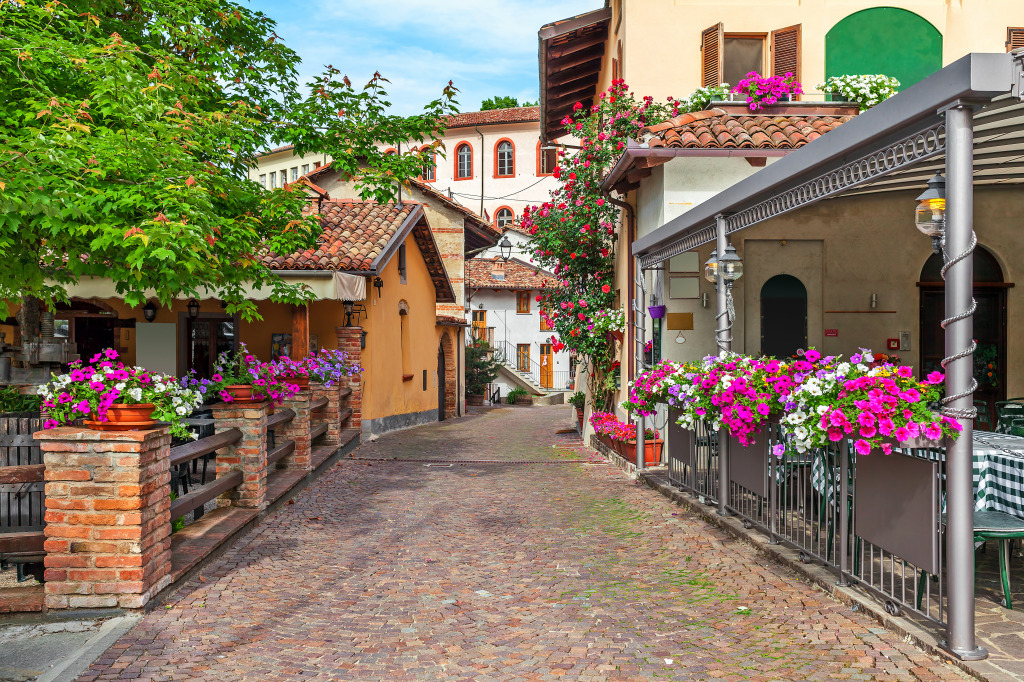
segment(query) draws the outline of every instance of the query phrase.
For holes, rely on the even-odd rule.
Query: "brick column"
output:
[[[346,353],[350,363],[362,364],[360,343],[362,327],[336,327],[336,333],[338,341],[338,348]],[[347,403],[342,406],[350,408],[354,411],[348,422],[348,428],[361,430],[361,410],[362,388],[361,375],[357,374],[348,378],[341,386],[351,388],[352,392],[347,399]]]
[[[292,409],[296,415],[291,421],[277,427],[275,431],[276,441],[278,445],[287,440],[293,440],[295,444],[294,452],[278,461],[284,468],[308,471],[312,469],[311,445],[311,411],[312,393],[308,390],[302,390],[295,396],[283,402],[281,409]]]
[[[45,603],[47,609],[120,607],[140,608],[170,582],[170,436],[166,428],[145,431],[101,432],[69,426],[34,433],[44,453],[46,514]]]
[[[336,385],[329,387],[319,384],[310,384],[312,400],[317,400],[321,398],[328,398],[328,404],[313,414],[313,420],[318,423],[322,421],[328,423],[328,429],[322,440],[324,445],[335,447],[339,446],[341,425],[339,420],[340,406],[340,387]]]
[[[218,506],[234,506],[261,509],[266,508],[267,444],[267,419],[269,407],[269,402],[251,403],[219,403],[212,406],[216,433],[236,427],[243,434],[239,441],[216,454],[216,473],[218,478],[233,470],[243,471],[243,482],[239,487],[224,494],[218,499]]]

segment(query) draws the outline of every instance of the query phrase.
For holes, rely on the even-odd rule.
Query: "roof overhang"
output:
[[[606,176],[600,186],[603,191],[616,191],[623,194],[639,187],[640,180],[651,175],[654,167],[662,165],[675,158],[691,157],[712,158],[759,158],[784,156],[796,150],[790,149],[758,148],[714,148],[710,149],[692,148],[649,147],[630,140],[626,149]]]
[[[975,106],[975,184],[1024,183],[1024,107],[1019,98],[1024,90],[1023,53],[969,54],[809,144],[793,152],[635,241],[632,250],[645,268],[715,240],[716,216],[726,216],[726,232],[731,233],[825,199],[843,195],[923,188],[927,179],[945,164],[945,110],[959,103]]]
[[[552,140],[568,133],[560,121],[567,115],[571,115],[573,105],[578,101],[588,108],[594,103],[608,37],[608,29],[611,17],[611,7],[601,9],[545,25],[539,31],[540,120],[542,141]]]

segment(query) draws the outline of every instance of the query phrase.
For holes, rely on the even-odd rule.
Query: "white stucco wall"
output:
[[[532,363],[540,363],[540,346],[549,342],[555,331],[541,331],[539,309],[535,297],[539,293],[535,290],[530,292],[531,305],[529,313],[516,313],[516,290],[504,290],[473,289],[470,304],[472,310],[487,310],[486,323],[488,327],[493,327],[495,344],[501,345],[504,341],[511,345],[513,353],[517,344],[530,344],[530,355]],[[569,369],[569,352],[562,351],[553,354],[553,389],[564,389]],[[502,384],[502,394],[505,395],[510,387],[499,379],[496,383]]]

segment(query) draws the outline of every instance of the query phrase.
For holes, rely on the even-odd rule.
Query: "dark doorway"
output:
[[[784,358],[796,355],[797,350],[807,346],[807,290],[799,279],[790,275],[776,275],[768,280],[761,289],[761,353],[766,356]]]
[[[438,421],[444,421],[446,417],[446,360],[443,345],[439,345],[437,363],[437,379]]]
[[[1004,283],[1002,270],[992,253],[979,245],[973,254],[974,282],[973,294],[978,306],[973,321],[977,347],[974,357],[974,374],[978,387],[974,394],[976,401],[985,401],[991,420],[995,415],[995,401],[1006,400],[1006,363],[1007,289],[1010,285]],[[941,322],[945,315],[945,285],[941,277],[942,256],[933,254],[924,265],[918,285],[921,289],[920,332],[920,376],[925,376],[932,371],[941,370],[945,342]]]
[[[195,370],[197,377],[209,379],[213,374],[217,356],[223,352],[233,350],[235,346],[236,330],[235,320],[228,316],[201,315],[195,319],[186,317],[186,346],[185,369],[186,373]]]

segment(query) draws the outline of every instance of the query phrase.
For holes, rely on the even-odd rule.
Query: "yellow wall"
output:
[[[1024,4],[1018,0],[921,0],[915,2],[873,2],[866,0],[717,0],[713,2],[694,2],[675,0],[614,0],[607,48],[600,83],[602,89],[607,88],[612,81],[611,61],[621,40],[623,52],[623,77],[635,93],[662,101],[669,96],[684,97],[700,86],[701,71],[700,52],[702,31],[722,21],[726,33],[766,33],[801,23],[801,80],[808,94],[825,79],[825,36],[836,23],[859,10],[876,7],[897,7],[916,13],[933,25],[943,35],[942,64],[946,65],[970,52],[1005,52],[1007,26],[1024,26]],[[623,14],[620,22],[617,15],[620,2]]]

